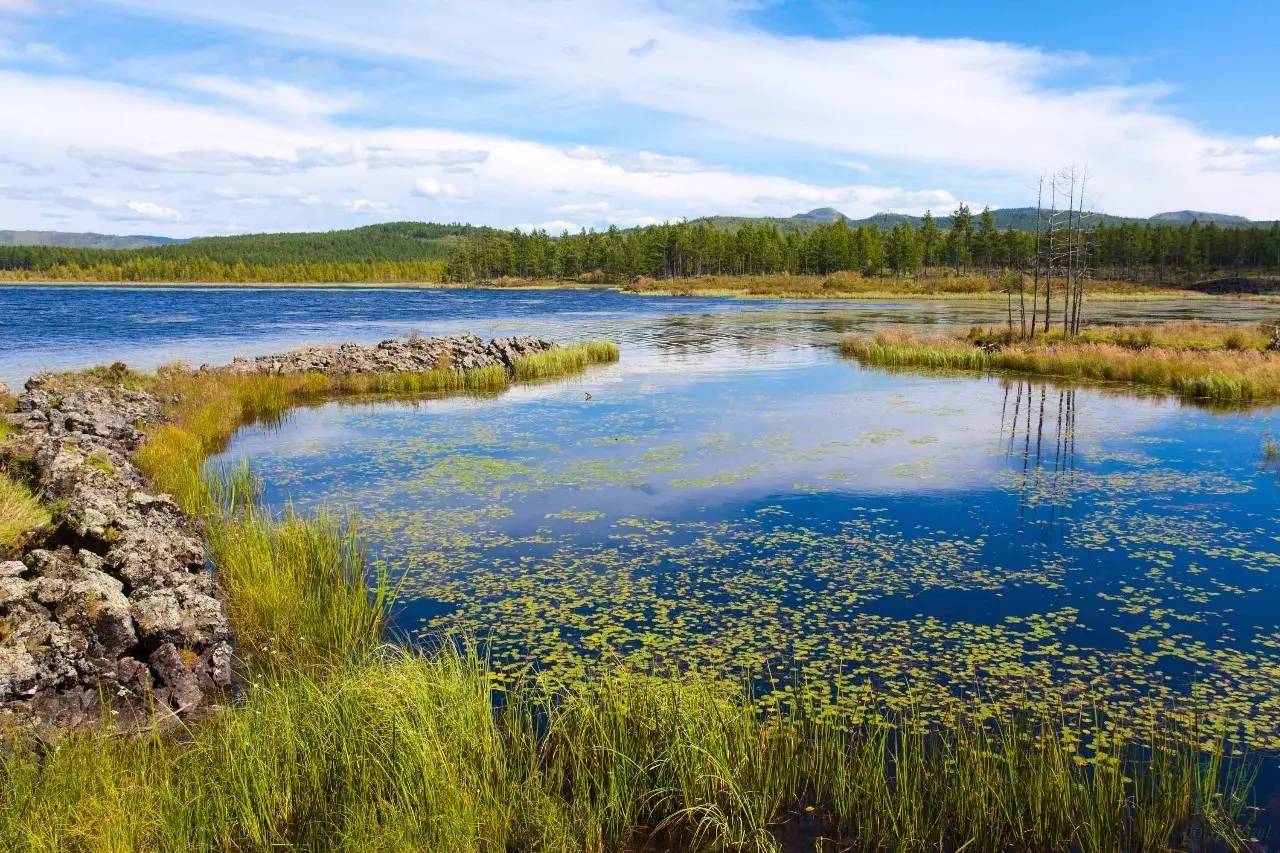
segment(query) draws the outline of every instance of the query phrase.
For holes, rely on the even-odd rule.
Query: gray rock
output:
[[[181,713],[194,709],[201,703],[203,696],[197,675],[190,669],[173,643],[165,643],[156,649],[150,657],[149,662],[158,682],[158,686],[155,690],[156,697],[165,702],[175,711]]]
[[[208,567],[195,525],[168,496],[151,494],[131,457],[143,438],[140,427],[161,417],[161,403],[147,394],[109,387],[64,387],[46,376],[29,381],[12,422],[22,430],[18,438],[32,483],[54,506],[56,532],[47,541],[75,543],[75,548],[34,548],[21,560],[0,564],[0,710],[6,718],[29,719],[41,728],[90,724],[100,720],[99,695],[121,707],[120,718],[144,722],[146,709],[154,698],[184,713],[199,705],[207,691],[225,689],[231,682],[229,627],[216,580]]]
[[[349,343],[336,346],[302,348],[284,353],[260,356],[252,360],[238,358],[222,370],[237,374],[259,374],[280,375],[311,372],[335,374],[353,374],[379,372],[417,372],[441,369],[464,370],[501,365],[509,369],[516,357],[556,347],[552,341],[525,336],[499,339],[486,343],[480,336],[468,334],[436,338],[390,339],[368,347]]]

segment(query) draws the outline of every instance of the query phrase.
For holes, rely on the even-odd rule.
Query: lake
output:
[[[210,469],[251,461],[271,506],[355,512],[377,565],[404,579],[394,627],[411,642],[462,635],[484,644],[502,680],[535,671],[573,678],[601,662],[703,669],[768,684],[798,682],[843,704],[870,693],[910,702],[957,690],[994,705],[1043,691],[1071,704],[1100,702],[1138,709],[1191,702],[1243,722],[1242,737],[1257,747],[1280,748],[1280,471],[1263,464],[1263,441],[1280,433],[1279,410],[1211,411],[1131,390],[988,377],[897,374],[859,367],[832,347],[843,333],[888,325],[998,322],[1004,306],[979,303],[785,303],[574,292],[270,289],[1,289],[0,376],[14,382],[38,369],[120,360],[144,367],[178,359],[200,364],[317,341],[372,340],[412,331],[612,338],[622,345],[622,361],[570,380],[515,388],[499,397],[329,405],[295,411],[280,426],[244,428]],[[1276,313],[1267,302],[1171,302],[1092,305],[1101,319],[1201,317],[1258,321]]]

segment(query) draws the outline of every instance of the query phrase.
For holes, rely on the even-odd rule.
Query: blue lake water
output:
[[[1280,471],[1263,464],[1263,441],[1280,433],[1280,410],[1214,412],[1122,388],[1074,387],[991,377],[897,374],[860,368],[831,347],[841,334],[888,325],[997,322],[1001,307],[968,303],[793,303],[627,296],[615,293],[375,290],[0,288],[0,378],[13,382],[39,369],[121,360],[144,367],[179,359],[199,364],[316,341],[373,340],[410,332],[538,333],[563,340],[602,335],[621,342],[623,360],[569,380],[515,388],[499,397],[325,405],[293,412],[280,426],[245,428],[210,468],[251,460],[271,505],[356,512],[376,562],[404,580],[395,626],[413,641],[458,633],[484,641],[502,678],[536,670],[573,676],[603,659],[795,680],[852,700],[868,689],[895,697],[967,690],[995,703],[1027,690],[1142,709],[1188,699],[1241,723],[1242,738],[1259,747],[1280,748]],[[1100,319],[1200,317],[1259,321],[1277,313],[1268,302],[1134,302],[1092,306]]]

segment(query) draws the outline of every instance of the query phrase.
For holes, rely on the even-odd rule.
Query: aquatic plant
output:
[[[1217,348],[1192,348],[1158,344],[1153,333],[1151,345],[1133,346],[1131,342],[1117,343],[1086,339],[1073,341],[1056,339],[1003,342],[996,332],[972,333],[968,336],[944,336],[924,337],[905,332],[847,337],[841,344],[842,352],[866,364],[885,367],[1017,372],[1073,380],[1127,382],[1168,391],[1190,400],[1202,400],[1218,403],[1250,403],[1280,398],[1280,355],[1251,348],[1227,349],[1228,338],[1224,334]],[[1118,340],[1129,330],[1102,333]],[[1146,339],[1143,331],[1131,332]]]
[[[1280,464],[1280,443],[1269,433],[1263,438],[1263,461],[1265,465],[1271,465]]]
[[[14,548],[22,534],[48,524],[52,518],[49,511],[25,485],[12,479],[0,470],[0,549]]]

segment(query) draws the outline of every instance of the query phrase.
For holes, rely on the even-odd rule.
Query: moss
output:
[[[99,471],[110,476],[116,476],[116,469],[109,456],[104,450],[97,450],[90,454],[86,459],[86,464],[95,470]]]

